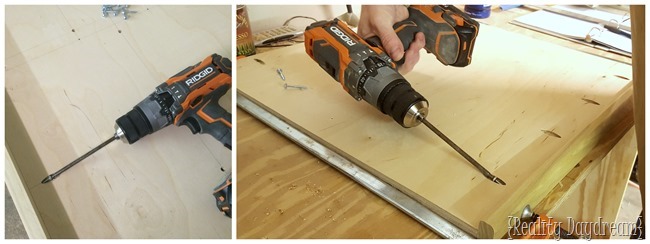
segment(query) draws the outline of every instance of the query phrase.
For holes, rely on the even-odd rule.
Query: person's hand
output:
[[[378,36],[381,41],[383,48],[394,61],[400,60],[405,56],[404,64],[399,68],[400,72],[404,74],[411,71],[419,59],[419,51],[425,46],[425,38],[423,33],[417,33],[415,39],[405,53],[403,45],[399,38],[392,28],[394,24],[405,19],[409,16],[407,8],[402,5],[363,5],[361,11],[358,29],[358,34],[365,39],[374,36]]]

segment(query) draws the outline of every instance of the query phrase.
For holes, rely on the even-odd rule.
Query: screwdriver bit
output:
[[[99,145],[70,163],[54,173],[49,175],[45,178],[43,179],[41,183],[45,184],[53,180],[59,176],[61,174],[91,155],[100,149],[114,141],[114,140],[119,139],[119,135],[115,134],[114,136]]]
[[[434,126],[423,117],[418,115],[418,119],[450,146],[455,150],[481,172],[485,177],[494,182],[501,185],[507,185],[504,181],[497,177],[492,174],[474,159],[469,155]]]

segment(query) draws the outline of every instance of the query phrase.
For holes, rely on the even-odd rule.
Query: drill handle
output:
[[[478,33],[479,23],[472,19],[454,6],[432,5],[413,5],[408,7],[409,14],[408,18],[393,25],[393,28],[403,45],[405,52],[409,48],[415,37],[418,32],[423,32],[425,39],[425,49],[429,53],[433,53],[440,62],[444,64],[459,67],[463,67],[471,64],[471,58],[474,42]],[[381,47],[381,41],[376,35],[365,40],[371,45],[377,47]],[[403,57],[401,60],[397,60],[396,64],[401,65],[405,62]]]
[[[409,19],[404,20],[394,24],[393,27],[398,37],[403,45],[405,51],[408,49],[415,38],[415,35],[420,32],[420,28],[416,24],[416,23]],[[374,47],[378,47],[384,49],[378,36],[373,36],[366,39],[365,40],[368,44]],[[402,59],[394,61],[398,66],[404,64],[405,58],[404,56]]]
[[[408,20],[413,21],[425,35],[425,48],[429,53],[433,53],[439,61],[445,65],[449,65],[457,67],[465,67],[471,63],[471,57],[475,40],[478,34],[479,27],[479,23],[457,8],[451,5],[412,5],[408,7],[409,15]]]
[[[231,114],[218,104],[219,99],[229,90],[230,86],[223,85],[215,90],[202,99],[201,103],[189,108],[189,109],[186,113],[188,116],[182,120],[181,124],[187,126],[194,133],[209,134],[223,144],[226,148],[231,149],[232,147],[232,137],[231,133],[232,129],[231,118]]]

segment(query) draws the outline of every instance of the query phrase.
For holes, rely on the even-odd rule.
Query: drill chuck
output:
[[[174,102],[171,97],[170,92],[159,87],[155,91],[140,102],[130,111],[116,120],[116,135],[120,132],[124,135],[119,139],[125,139],[130,144],[132,144],[141,138],[165,127],[173,122],[173,116],[170,110],[171,106]]]
[[[386,86],[381,91],[377,105],[380,111],[392,117],[399,124],[406,128],[414,127],[420,124],[420,119],[417,117],[425,118],[428,113],[428,101],[420,94],[411,87],[410,83],[403,79],[398,79],[392,81]]]
[[[126,114],[120,117],[116,121],[116,130],[115,134],[121,138],[124,142],[128,142],[129,144],[133,144],[141,138],[153,132],[151,125],[139,107],[135,107]]]
[[[371,56],[360,62],[364,65],[359,65],[355,67],[348,67],[347,72],[349,78],[346,83],[352,96],[356,96],[357,101],[362,99],[375,107],[383,113],[388,115],[405,128],[415,127],[421,123],[416,116],[426,117],[428,110],[428,102],[423,96],[413,89],[408,81],[383,59],[376,56]],[[362,70],[362,72],[354,71],[356,70]]]

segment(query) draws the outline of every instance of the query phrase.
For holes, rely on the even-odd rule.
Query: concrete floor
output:
[[[28,237],[20,217],[17,211],[12,198],[5,185],[5,239],[28,239]]]

